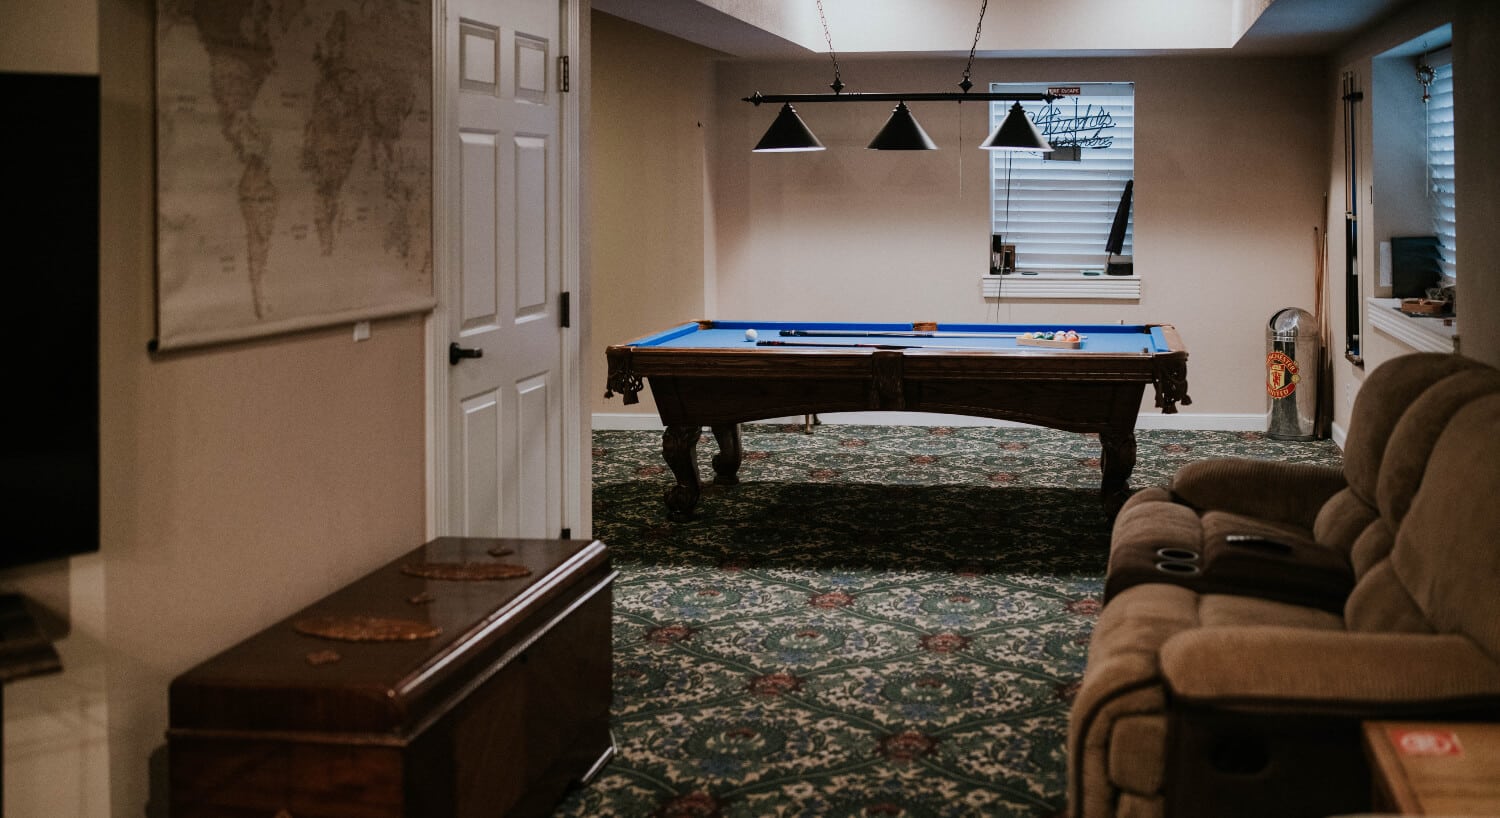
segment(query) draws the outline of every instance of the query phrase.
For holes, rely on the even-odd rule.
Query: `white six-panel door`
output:
[[[558,62],[563,32],[558,0],[448,0],[446,8],[446,99],[448,184],[444,218],[449,244],[445,306],[437,320],[446,326],[447,340],[473,355],[447,368],[446,475],[436,475],[445,507],[443,533],[471,536],[556,537],[564,526],[565,338],[562,326],[561,115]]]

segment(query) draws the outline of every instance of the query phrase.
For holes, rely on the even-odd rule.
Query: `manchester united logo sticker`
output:
[[[1284,353],[1277,351],[1267,354],[1267,392],[1269,396],[1276,399],[1285,398],[1293,393],[1300,378],[1296,362]]]

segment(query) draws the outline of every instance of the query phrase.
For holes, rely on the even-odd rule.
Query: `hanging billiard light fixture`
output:
[[[900,101],[883,127],[867,147],[874,150],[936,150],[937,146],[932,141],[911,114],[904,101]]]
[[[1046,93],[969,93],[973,86],[970,77],[988,1],[983,0],[973,42],[960,86],[962,92],[896,93],[844,93],[839,66],[821,0],[817,0],[817,6],[834,69],[834,80],[830,85],[832,94],[763,94],[757,91],[742,100],[757,106],[763,103],[783,103],[778,116],[753,150],[757,152],[796,152],[824,150],[823,145],[800,118],[790,103],[853,102],[897,102],[889,119],[867,147],[874,150],[936,150],[937,146],[919,125],[906,103],[933,101],[1011,101],[1015,103],[1005,119],[980,147],[989,150],[1033,151],[1050,152],[1052,148],[1037,130],[1020,106],[1019,101],[1054,101],[1059,95],[1050,90]]]
[[[1053,148],[1037,129],[1020,104],[1015,102],[1004,119],[978,147],[986,150],[1005,151],[1025,151],[1052,152]]]
[[[784,103],[777,117],[753,150],[757,152],[795,152],[820,151],[826,149],[823,145],[800,118],[790,103]]]

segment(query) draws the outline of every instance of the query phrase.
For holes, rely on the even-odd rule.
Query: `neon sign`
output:
[[[1099,149],[1111,147],[1114,136],[1103,134],[1107,130],[1113,128],[1116,124],[1111,114],[1101,106],[1087,105],[1080,110],[1075,103],[1071,113],[1055,105],[1049,104],[1038,112],[1032,120],[1048,141],[1055,146],[1077,145],[1086,148]]]

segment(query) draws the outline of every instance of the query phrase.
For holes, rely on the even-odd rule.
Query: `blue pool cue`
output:
[[[1022,333],[1011,332],[1003,333],[971,333],[940,331],[868,331],[846,330],[805,330],[783,329],[778,332],[783,337],[880,337],[905,338],[972,338],[981,339],[1018,338]],[[1079,340],[1087,340],[1088,335],[1080,335]]]
[[[973,346],[950,346],[915,344],[908,345],[872,343],[805,342],[770,340],[756,341],[757,346],[795,347],[816,348],[870,348],[884,350],[952,350],[989,352],[992,348]]]
[[[968,333],[937,331],[869,331],[847,330],[805,330],[783,329],[778,333],[785,337],[884,337],[907,338],[1011,338],[1018,337],[1021,333]]]

